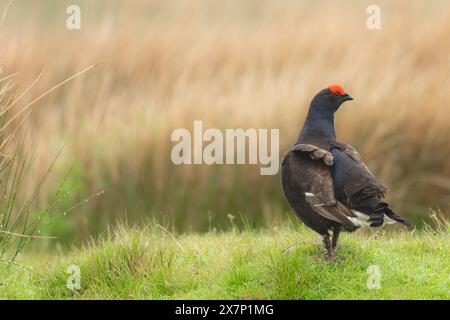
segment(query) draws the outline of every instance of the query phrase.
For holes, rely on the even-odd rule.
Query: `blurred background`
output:
[[[381,30],[368,30],[366,9],[374,1],[313,1],[245,0],[147,1],[16,0],[12,4],[0,29],[0,61],[3,76],[18,72],[11,80],[16,97],[25,91],[45,67],[44,74],[15,107],[19,109],[48,89],[90,65],[99,63],[95,68],[55,91],[33,105],[33,112],[26,120],[27,135],[26,143],[32,151],[32,163],[21,185],[19,196],[30,191],[64,146],[31,209],[37,215],[50,208],[41,233],[55,235],[64,243],[70,244],[102,231],[118,221],[143,224],[153,220],[182,232],[226,228],[231,223],[263,226],[294,217],[280,190],[279,175],[261,177],[258,165],[175,166],[170,159],[172,131],[177,128],[193,129],[193,120],[202,120],[205,128],[280,128],[280,158],[297,137],[311,99],[316,92],[332,83],[341,84],[356,100],[344,106],[336,116],[337,138],[358,148],[368,166],[389,189],[389,200],[397,211],[420,225],[427,219],[430,208],[440,209],[448,216],[450,204],[450,41],[450,5],[448,1],[376,1],[381,10]],[[67,7],[73,3],[81,7],[81,30],[66,29]],[[53,196],[62,189],[57,205],[49,205]],[[2,8],[9,2],[0,0]]]

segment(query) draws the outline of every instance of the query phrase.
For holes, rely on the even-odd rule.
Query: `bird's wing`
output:
[[[352,146],[348,144],[341,144],[345,147],[342,150],[343,152],[356,162],[365,168],[369,174],[373,176],[372,172],[369,169],[363,161],[362,158],[357,150]]]
[[[386,193],[387,189],[375,176],[369,169],[363,161],[358,151],[352,146],[348,144],[341,144],[345,147],[341,150],[349,157],[363,168],[366,174],[364,174],[367,185],[379,192],[379,195],[383,198]]]
[[[295,174],[301,174],[305,185],[305,190],[309,190],[303,195],[306,201],[316,213],[325,218],[346,225],[355,226],[351,219],[356,216],[353,212],[344,205],[335,199],[334,194],[334,190],[330,167],[333,166],[333,156],[329,151],[310,144],[296,144],[288,151],[298,154],[305,154],[309,156],[308,162],[302,161],[297,168],[294,167],[292,171]]]
[[[333,148],[331,152],[334,158],[333,179],[337,194],[337,198],[344,203],[347,207],[352,209],[356,214],[360,213],[361,222],[373,227],[382,226],[385,214],[391,217],[398,217],[389,213],[388,204],[383,201],[386,191],[386,189],[367,168],[363,163],[359,155],[354,148],[346,148],[343,150],[339,148]],[[363,221],[365,217],[367,221]]]
[[[307,153],[310,157],[311,159],[316,160],[322,160],[324,164],[328,166],[332,166],[333,164],[333,158],[332,153],[328,151],[311,144],[296,144],[288,151],[299,152],[303,152]]]

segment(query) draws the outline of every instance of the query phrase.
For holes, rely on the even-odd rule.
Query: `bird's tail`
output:
[[[388,217],[404,225],[409,229],[415,228],[414,227],[414,226],[411,222],[404,218],[398,215],[394,212],[392,210],[390,207],[387,207],[384,212]]]

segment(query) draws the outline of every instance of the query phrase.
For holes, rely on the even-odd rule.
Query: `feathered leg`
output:
[[[332,261],[335,261],[335,257],[333,249],[332,244],[329,233],[327,233],[323,235],[323,242],[325,246],[325,248],[327,252],[327,258]]]
[[[332,242],[331,244],[334,256],[335,256],[337,249],[338,242],[339,236],[341,229],[339,226],[333,228]]]

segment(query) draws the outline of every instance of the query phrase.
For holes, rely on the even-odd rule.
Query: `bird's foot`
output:
[[[328,256],[327,259],[328,262],[331,263],[336,263],[338,261],[336,256]]]
[[[337,258],[335,252],[333,251],[326,253],[326,257],[327,261],[332,263],[337,262]]]

